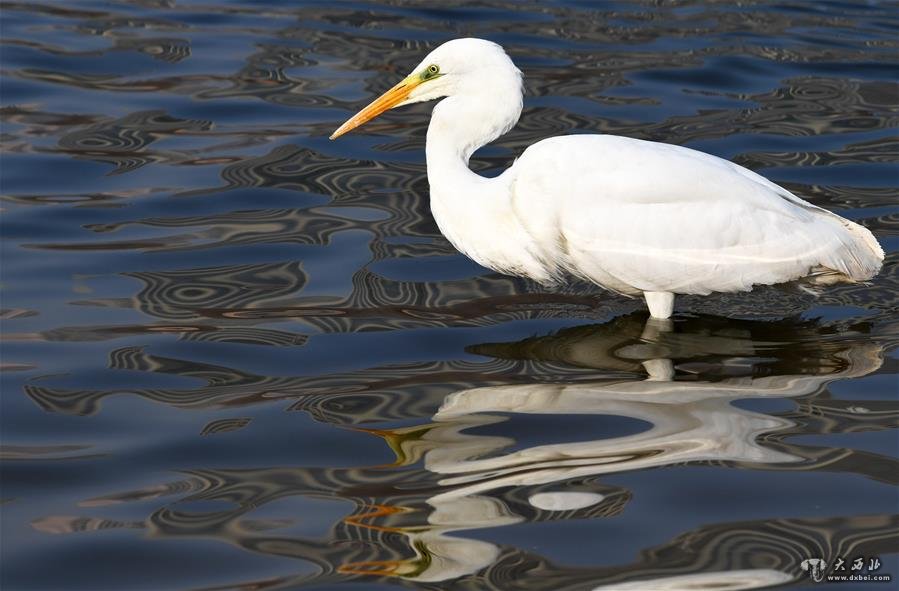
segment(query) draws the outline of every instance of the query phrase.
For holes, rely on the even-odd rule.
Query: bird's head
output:
[[[461,94],[474,95],[483,94],[486,100],[499,100],[493,91],[500,83],[508,82],[515,86],[520,101],[520,86],[521,74],[501,46],[486,40],[471,38],[450,40],[436,48],[416,66],[408,76],[345,122],[330,136],[332,140],[350,131],[394,107]]]

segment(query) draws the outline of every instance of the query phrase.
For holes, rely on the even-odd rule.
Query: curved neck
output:
[[[513,211],[511,190],[514,174],[503,174],[495,178],[482,177],[468,168],[469,158],[476,149],[500,136],[517,122],[522,106],[520,84],[516,79],[516,84],[506,86],[510,91],[506,97],[496,94],[497,84],[485,85],[491,89],[491,96],[460,93],[443,100],[435,107],[427,135],[427,167],[430,190],[431,211],[442,234],[461,252],[485,267],[504,273],[524,275],[542,282],[550,282],[555,274],[533,251],[533,239]],[[495,240],[498,234],[503,240]]]
[[[468,169],[469,158],[477,149],[503,135],[517,123],[522,107],[522,97],[520,79],[516,76],[497,90],[496,80],[490,87],[492,92],[461,93],[445,98],[434,107],[428,130],[426,145],[427,171],[433,199],[435,191],[447,185],[453,186],[453,193],[459,194],[461,183],[486,180]]]

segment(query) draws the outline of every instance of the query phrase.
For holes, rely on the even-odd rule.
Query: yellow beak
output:
[[[344,123],[329,137],[333,140],[365,123],[406,100],[413,89],[421,83],[421,78],[409,76],[379,97]]]

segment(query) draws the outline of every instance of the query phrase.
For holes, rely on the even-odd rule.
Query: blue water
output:
[[[149,0],[0,3],[0,321],[0,515],[0,586],[3,590],[242,589],[497,589],[548,590],[799,587],[813,585],[801,561],[822,557],[833,574],[839,559],[880,559],[878,574],[899,578],[899,404],[899,315],[899,139],[899,13],[892,3],[418,2],[252,2]],[[566,133],[611,133],[689,146],[733,160],[870,229],[888,252],[883,271],[868,285],[834,287],[818,297],[773,287],[748,294],[680,298],[672,328],[654,330],[641,303],[578,284],[554,291],[485,270],[453,250],[431,219],[423,149],[430,103],[396,110],[333,143],[326,138],[345,119],[394,83],[440,42],[465,35],[501,42],[526,76],[525,109],[517,128],[473,157],[472,168],[492,177],[538,139]],[[827,583],[828,590],[868,588],[874,583]],[[658,367],[673,368],[674,379],[659,379]]]

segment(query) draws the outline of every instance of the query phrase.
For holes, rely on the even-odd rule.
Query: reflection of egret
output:
[[[806,396],[801,403],[820,415],[821,395],[829,381],[865,375],[879,366],[883,339],[871,334],[846,335],[870,329],[863,324],[839,330],[816,321],[732,322],[712,316],[677,320],[672,332],[656,321],[644,328],[640,313],[597,327],[578,327],[518,343],[479,345],[478,352],[523,359],[557,361],[598,368],[638,369],[644,360],[668,358],[679,373],[688,365],[687,381],[624,381],[619,373],[597,382],[465,389],[450,395],[431,421],[421,425],[370,431],[383,437],[397,454],[395,465],[358,468],[280,467],[192,469],[180,480],[87,499],[82,507],[99,507],[126,502],[160,506],[144,521],[49,515],[32,523],[34,528],[53,533],[114,528],[145,528],[153,539],[216,539],[255,553],[301,559],[317,566],[281,580],[283,588],[309,584],[328,585],[369,576],[391,576],[422,584],[553,590],[630,584],[633,589],[690,587],[744,589],[777,584],[799,577],[796,556],[879,555],[890,551],[897,529],[895,516],[875,515],[717,523],[690,530],[642,552],[629,564],[559,565],[522,547],[504,546],[492,534],[466,535],[466,531],[537,522],[601,519],[640,509],[628,505],[632,491],[600,481],[604,474],[646,467],[725,461],[746,469],[851,471],[894,484],[896,462],[869,452],[833,449],[825,458],[812,446],[778,441],[786,435],[894,428],[896,411],[868,400],[837,401],[869,408],[866,414],[831,415],[828,409],[810,425],[788,411],[769,416],[730,405],[734,398]],[[493,430],[511,414],[570,414],[572,408],[591,421],[588,441],[536,445]],[[367,410],[356,405],[336,406],[330,412],[382,421],[430,415],[417,396],[384,395],[413,407]],[[648,431],[596,440],[591,414],[634,417],[650,423]],[[344,501],[320,520],[334,524],[327,536],[311,535],[302,523],[318,510],[301,511],[280,501],[299,498],[317,501]],[[645,451],[655,440],[657,460]],[[572,372],[568,378],[583,379],[583,373]]]
[[[786,584],[793,580],[792,576],[784,572],[768,568],[757,568],[732,571],[712,572],[670,576],[648,580],[642,580],[625,583],[614,583],[610,585],[602,585],[595,587],[592,591],[644,591],[651,588],[656,591],[683,591],[705,589],[715,589],[729,591],[737,591],[762,588]]]
[[[426,501],[433,509],[425,524],[402,528],[417,556],[409,560],[364,564],[359,570],[434,581],[458,577],[461,572],[474,572],[492,561],[492,555],[478,539],[463,553],[462,538],[445,536],[447,532],[493,527],[521,521],[492,497],[502,488],[544,486],[544,491],[527,499],[535,506],[548,511],[577,509],[602,500],[600,494],[546,490],[554,484],[626,471],[702,462],[727,462],[751,468],[804,462],[808,458],[759,442],[762,437],[794,426],[788,418],[746,410],[732,404],[735,400],[755,398],[788,398],[818,393],[831,381],[867,375],[881,366],[882,345],[873,340],[835,344],[820,353],[816,372],[808,359],[801,370],[809,373],[727,376],[716,381],[675,381],[657,375],[645,380],[608,379],[586,383],[506,385],[461,390],[448,396],[430,424],[378,432],[391,445],[401,466],[422,461],[425,469],[438,475],[442,489]],[[649,429],[624,436],[573,442],[552,443],[505,451],[517,442],[508,437],[466,432],[508,420],[508,416],[524,414],[553,415],[607,415],[638,419],[651,425]],[[726,355],[750,355],[753,342],[762,350],[775,344],[755,341],[737,331],[730,337],[692,334],[671,334],[654,322],[644,333],[645,348],[625,344],[633,362],[665,362],[673,366],[672,360],[657,358],[662,348],[686,358],[709,354],[716,347]],[[784,582],[792,577],[777,570],[697,575],[695,583],[716,581],[744,589]],[[610,344],[599,337],[593,344]],[[581,345],[585,336],[575,333]]]
[[[511,168],[495,179],[482,178],[467,167],[472,152],[514,127],[522,108],[521,74],[499,45],[476,39],[459,39],[445,43],[430,53],[412,73],[337,129],[332,140],[395,106],[446,97],[433,111],[426,147],[432,211],[441,231],[462,252],[488,268],[550,284],[566,273],[591,280],[606,288],[629,295],[644,294],[652,316],[666,318],[672,314],[674,294],[746,291],[755,286],[800,280],[817,285],[868,280],[880,270],[884,254],[873,235],[865,228],[809,203],[764,178],[731,162],[686,148],[614,136],[580,135],[547,139],[527,149]]]
[[[428,469],[447,476],[441,483],[448,486],[465,485],[442,494],[449,496],[465,495],[509,485],[523,485],[695,461],[722,461],[760,463],[798,462],[802,459],[761,445],[756,442],[760,436],[791,426],[790,420],[737,408],[731,404],[736,399],[763,397],[790,397],[813,393],[828,382],[848,375],[824,376],[773,376],[758,378],[733,378],[715,382],[637,381],[619,380],[569,385],[535,384],[523,386],[498,386],[460,391],[450,396],[435,416],[436,423],[449,425],[451,434],[467,427],[466,418],[475,414],[483,421],[483,413],[580,414],[625,416],[650,422],[653,428],[636,434],[610,439],[538,446],[497,456],[483,457],[509,445],[510,441],[482,441],[480,448],[470,444],[457,448],[443,440],[425,455],[425,464]]]
[[[644,368],[653,377],[670,377],[673,361],[683,371],[708,377],[744,375],[805,374],[822,374],[838,371],[849,363],[845,358],[849,350],[857,350],[857,346],[847,348],[846,338],[870,339],[865,326],[826,326],[813,319],[786,319],[776,322],[734,319],[705,315],[682,318],[676,321],[650,319],[646,322],[644,313],[631,313],[600,325],[583,325],[562,329],[554,334],[534,337],[515,342],[482,343],[468,347],[469,352],[494,358],[548,362],[589,369],[633,372]],[[828,339],[827,334],[842,332],[842,340]]]

